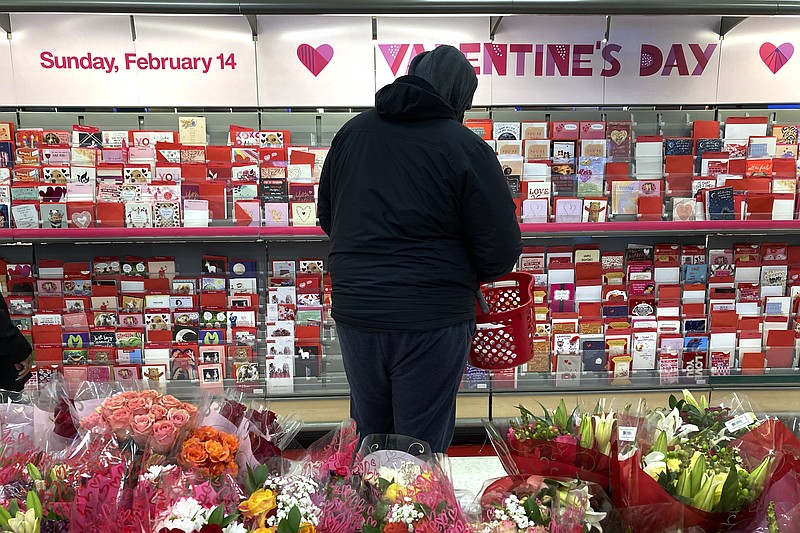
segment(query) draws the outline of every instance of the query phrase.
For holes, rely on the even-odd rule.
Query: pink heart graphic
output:
[[[766,42],[761,45],[759,52],[762,60],[767,67],[775,74],[790,60],[794,52],[794,48],[792,44],[787,42],[779,46],[776,46],[770,42]]]
[[[328,65],[332,58],[334,53],[333,48],[328,44],[323,44],[315,48],[308,44],[301,44],[297,49],[297,56],[301,62],[315,77],[319,75],[324,68]]]

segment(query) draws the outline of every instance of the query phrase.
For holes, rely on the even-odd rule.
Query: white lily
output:
[[[36,516],[34,509],[29,509],[24,513],[18,511],[15,517],[8,520],[9,529],[14,533],[34,533],[39,531],[39,520]]]
[[[644,466],[644,471],[654,479],[657,479],[659,474],[666,471],[667,467],[665,460],[665,454],[655,451],[650,453],[643,458]]]
[[[597,512],[590,509],[590,510],[585,511],[585,519],[586,523],[589,533],[593,529],[597,529],[601,533],[603,532],[601,521],[605,519],[608,513],[604,512]]]
[[[665,415],[663,411],[655,411],[659,419],[656,424],[656,439],[661,432],[666,433],[667,443],[667,447],[672,447],[679,443],[690,434],[699,431],[698,425],[690,424],[684,424],[679,412],[676,407],[669,414]]]
[[[597,442],[597,451],[605,455],[610,455],[611,449],[611,434],[615,419],[614,411],[610,411],[607,413],[601,413],[593,416],[595,423],[595,438]]]

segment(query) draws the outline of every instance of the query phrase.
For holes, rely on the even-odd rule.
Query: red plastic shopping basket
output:
[[[532,357],[532,340],[535,332],[532,290],[534,279],[531,274],[520,272],[513,272],[489,284],[483,285],[481,291],[488,307],[488,313],[484,313],[479,308],[476,315],[477,330],[472,340],[471,352],[469,358],[469,364],[478,368],[490,370],[499,370],[511,368],[527,363]]]

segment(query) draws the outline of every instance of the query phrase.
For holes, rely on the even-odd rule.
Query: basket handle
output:
[[[475,297],[483,314],[488,315],[490,310],[483,294],[479,287],[475,292]]]

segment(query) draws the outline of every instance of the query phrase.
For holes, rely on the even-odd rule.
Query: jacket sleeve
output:
[[[516,212],[516,207],[509,190],[507,182],[495,155],[487,145],[478,147],[471,153],[464,186],[461,210],[462,219],[479,282],[486,282],[499,278],[512,270],[522,250],[521,234]]]
[[[332,215],[331,182],[336,151],[337,138],[334,137],[331,147],[327,156],[321,173],[318,191],[318,198],[317,213],[321,227],[326,234],[330,236],[331,229]]]
[[[32,347],[17,327],[14,326],[10,319],[9,311],[4,297],[0,293],[0,359],[7,363],[14,364],[24,361],[32,352]]]

